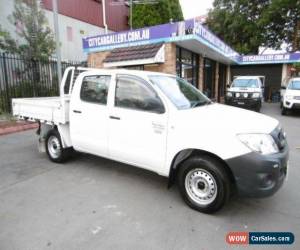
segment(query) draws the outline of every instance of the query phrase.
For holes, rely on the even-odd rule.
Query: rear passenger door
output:
[[[138,77],[125,75],[118,75],[116,83],[114,104],[109,115],[109,153],[111,158],[145,168],[149,169],[156,172],[161,172],[164,165],[166,151],[167,129],[167,113],[164,104],[151,85],[146,81]]]
[[[108,99],[109,87],[112,80],[112,75],[89,75],[83,77],[81,85],[76,87],[72,95],[70,110],[70,125],[71,137],[74,148],[81,151],[103,156],[108,156]]]

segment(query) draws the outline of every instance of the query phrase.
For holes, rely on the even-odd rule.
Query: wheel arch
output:
[[[178,152],[173,159],[170,168],[169,172],[168,187],[169,189],[174,183],[176,178],[177,172],[180,167],[181,164],[187,159],[193,156],[208,156],[212,157],[218,161],[224,168],[229,177],[230,181],[234,186],[235,182],[235,179],[233,173],[227,163],[221,158],[215,154],[208,151],[197,149],[192,148],[188,149],[185,149]]]

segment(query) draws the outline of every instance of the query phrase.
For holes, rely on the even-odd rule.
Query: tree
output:
[[[292,51],[300,50],[300,0],[272,0],[265,11],[262,14],[260,22],[261,26],[265,27],[265,32],[263,33],[264,41],[265,46],[270,47],[277,49],[284,43],[289,44],[288,49]]]
[[[41,75],[40,68],[42,61],[47,61],[52,54],[55,48],[55,44],[52,33],[49,27],[48,27],[46,18],[40,4],[40,0],[15,0],[14,9],[13,13],[8,18],[11,23],[12,24],[17,27],[16,34],[19,39],[13,39],[9,32],[0,29],[0,49],[1,49],[7,52],[18,54],[27,61],[20,73],[26,75],[31,79],[33,79],[33,95],[35,96],[39,94],[39,87],[41,83]]]
[[[175,21],[179,21],[183,20],[183,16],[179,0],[165,0],[149,1],[143,0],[145,1],[138,1],[143,3],[133,4],[133,16],[132,14],[133,22],[133,27],[138,28],[156,25],[170,22],[170,20]]]
[[[261,15],[265,10],[270,0],[250,0],[252,1],[244,0],[215,0],[213,4],[214,8],[209,11],[207,22],[208,27],[222,39],[227,43],[234,47],[237,51],[243,54],[257,54],[259,47],[264,41],[264,27],[259,22]]]
[[[16,31],[17,35],[20,39],[21,42],[12,38],[9,32],[5,31],[0,28],[0,48],[5,51],[19,54],[27,59],[36,61],[37,60],[45,60],[49,58],[52,54],[55,48],[55,44],[54,42],[52,33],[49,27],[48,27],[46,18],[40,4],[40,0],[15,0],[14,10],[12,14],[8,18],[10,22],[14,25],[18,27]]]

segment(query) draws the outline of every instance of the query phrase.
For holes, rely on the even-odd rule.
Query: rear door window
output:
[[[80,97],[83,101],[97,104],[101,104],[106,105],[107,103],[107,99],[109,86],[111,78],[111,76],[103,75],[95,75],[91,76],[87,76],[83,78],[83,80],[80,93]]]

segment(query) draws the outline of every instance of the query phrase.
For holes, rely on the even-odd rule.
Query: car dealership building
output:
[[[243,56],[234,50],[215,35],[205,26],[201,24],[201,21],[196,18],[180,22],[160,25],[133,30],[83,38],[83,49],[88,55],[88,63],[90,67],[99,68],[124,68],[154,71],[175,74],[187,80],[205,93],[211,98],[222,101],[225,95],[226,87],[235,75],[264,75],[266,80],[265,96],[269,98],[272,92],[279,90],[282,83],[286,81],[291,75],[296,73],[293,67],[293,63],[300,62],[300,53],[267,55],[251,55]]]

